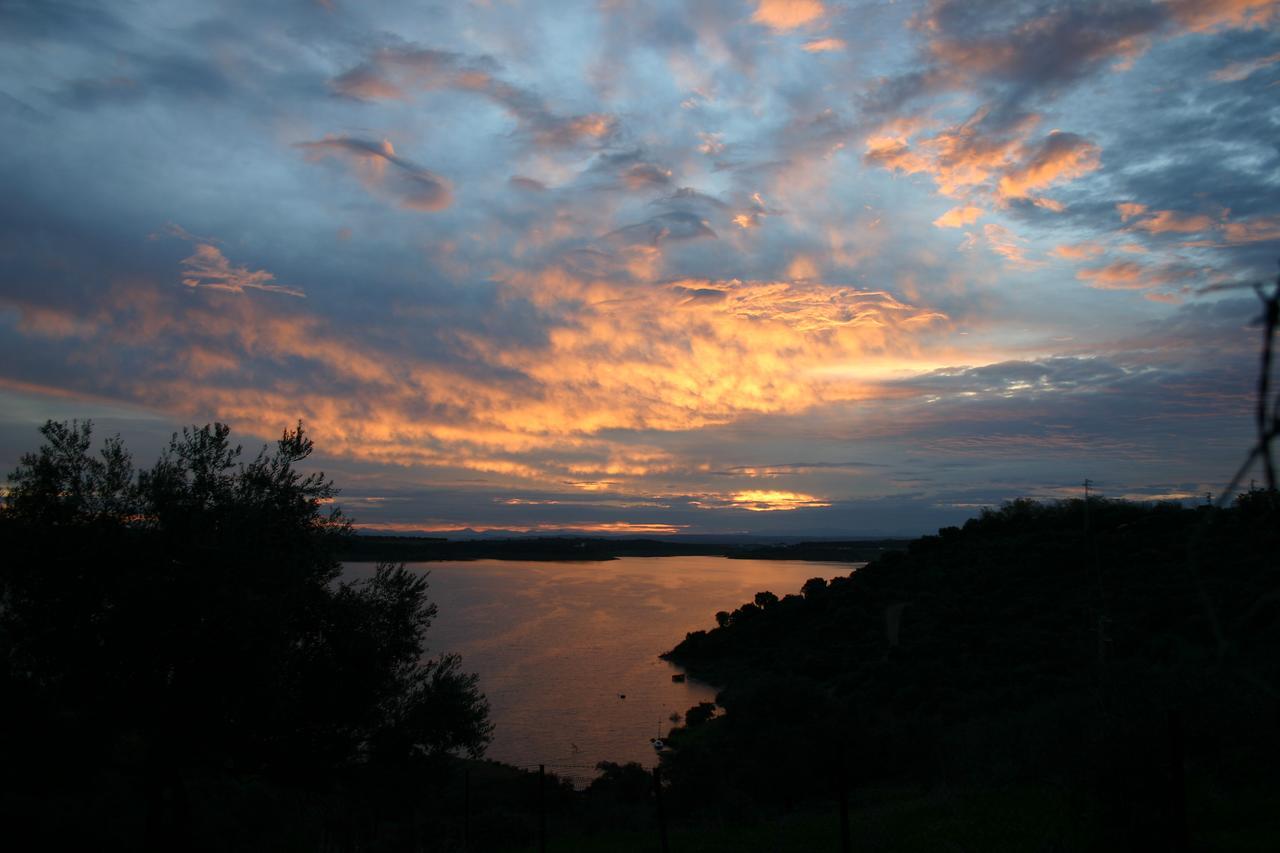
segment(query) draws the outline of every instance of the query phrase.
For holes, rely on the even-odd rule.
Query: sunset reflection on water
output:
[[[479,674],[481,687],[491,703],[496,732],[487,757],[519,765],[545,764],[570,776],[589,777],[598,761],[655,763],[650,739],[668,732],[672,712],[681,714],[700,701],[714,701],[715,688],[695,681],[672,682],[677,669],[656,656],[679,642],[689,631],[714,627],[714,613],[737,607],[764,589],[780,595],[798,592],[805,579],[848,574],[852,564],[697,557],[625,558],[602,562],[523,562],[491,560],[408,564],[411,569],[430,572],[430,593],[440,612],[428,635],[429,650],[461,653],[465,670]],[[349,578],[370,574],[373,565],[352,563],[345,568]]]

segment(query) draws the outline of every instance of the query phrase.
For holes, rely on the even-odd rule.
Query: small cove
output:
[[[847,574],[860,564],[775,560],[743,560],[720,557],[627,557],[604,562],[532,562],[487,560],[406,564],[410,570],[429,572],[430,596],[440,610],[428,634],[429,653],[452,652],[462,655],[463,670],[478,673],[497,730],[486,757],[521,766],[541,765],[580,782],[593,776],[597,761],[655,763],[650,740],[672,727],[671,717],[702,701],[713,701],[716,689],[691,679],[677,684],[670,676],[681,671],[657,657],[693,630],[712,628],[716,611],[733,609],[765,589],[781,596],[798,591],[806,579]],[[346,563],[346,578],[369,576],[373,563]]]

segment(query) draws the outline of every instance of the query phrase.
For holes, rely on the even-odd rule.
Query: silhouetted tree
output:
[[[91,424],[47,422],[42,448],[21,458],[0,513],[0,690],[6,697],[3,742],[8,773],[3,782],[36,798],[42,785],[87,784],[105,770],[138,779],[149,805],[152,838],[186,831],[186,777],[209,772],[266,778],[316,788],[353,769],[422,767],[448,752],[482,753],[491,735],[487,703],[455,655],[425,656],[425,640],[436,606],[428,601],[426,577],[383,563],[367,581],[344,581],[334,551],[351,526],[331,503],[338,490],[321,474],[304,475],[295,468],[313,451],[301,425],[246,463],[221,423],[176,433],[152,469],[138,472],[119,438],[108,439],[97,456],[91,454]]]

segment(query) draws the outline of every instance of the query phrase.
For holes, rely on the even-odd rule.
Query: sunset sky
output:
[[[358,2],[84,2],[3,0],[0,20],[0,476],[37,444],[44,419],[93,418],[99,435],[120,432],[144,465],[181,425],[222,420],[252,449],[302,418],[349,512],[365,529],[847,534],[922,533],[1013,497],[1076,496],[1086,476],[1107,496],[1197,498],[1221,488],[1247,452],[1259,337],[1257,297],[1236,285],[1275,277],[1280,236],[1280,1],[1180,0],[1129,2],[820,2],[813,0]]]

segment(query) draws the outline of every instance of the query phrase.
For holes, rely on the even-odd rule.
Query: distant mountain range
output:
[[[871,560],[887,552],[905,548],[908,539],[888,538],[848,538],[810,539],[794,536],[733,535],[729,536],[697,535],[659,537],[583,536],[561,535],[543,537],[517,533],[503,538],[493,530],[483,535],[474,534],[469,538],[449,538],[438,536],[395,536],[359,534],[347,538],[340,557],[351,562],[374,561],[402,562],[482,559],[531,560],[608,560],[626,556],[723,556],[744,559],[789,559],[858,562]]]

